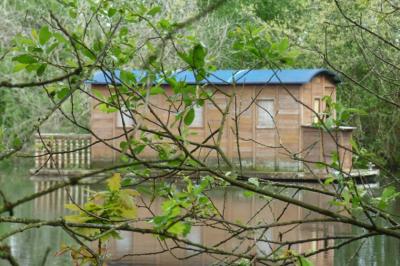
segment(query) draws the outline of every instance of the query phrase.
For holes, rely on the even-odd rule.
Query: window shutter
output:
[[[131,113],[126,108],[122,108],[122,110],[117,112],[117,127],[123,127],[125,123],[125,127],[133,127],[135,123],[131,116]]]
[[[275,114],[274,101],[272,100],[261,100],[257,101],[257,127],[260,128],[273,128],[274,126],[274,118]]]
[[[194,127],[203,127],[204,123],[204,110],[203,106],[199,106],[195,105],[193,108],[195,113],[195,117],[191,125],[189,126]]]

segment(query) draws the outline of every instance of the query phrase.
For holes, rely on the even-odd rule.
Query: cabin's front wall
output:
[[[292,96],[299,98],[299,86],[286,86],[286,90],[280,86],[251,85],[247,86],[225,86],[220,88],[223,92],[230,93],[235,92],[236,98],[232,99],[229,114],[225,120],[223,133],[220,139],[220,146],[222,151],[236,163],[240,155],[242,166],[274,171],[275,170],[299,170],[299,163],[290,158],[290,152],[299,152],[300,110],[299,105]],[[107,145],[100,143],[96,143],[92,146],[92,158],[94,163],[101,162],[117,161],[120,154],[110,147],[119,148],[119,143],[125,139],[123,129],[117,126],[117,113],[105,113],[99,110],[97,100],[92,100],[92,109],[91,128],[96,135],[91,142],[97,142],[97,138],[106,139]],[[196,142],[201,142],[212,132],[221,126],[222,115],[216,106],[210,102],[205,102],[203,116],[204,123],[203,127],[190,128],[197,134],[190,138]],[[261,128],[257,126],[257,102],[264,100],[272,100],[274,104],[274,115],[275,127]],[[151,102],[156,106],[162,107],[156,111],[163,121],[167,121],[168,112],[162,111],[161,108],[168,109],[164,96],[151,96]],[[230,100],[222,93],[218,92],[212,97],[220,109],[225,110]],[[217,157],[215,152],[202,149],[199,155],[203,158],[208,157],[208,161],[212,163],[222,162],[222,158]],[[92,86],[92,90],[97,90],[106,96],[110,94],[106,86]],[[155,155],[148,147],[141,155],[145,157],[150,157]],[[213,145],[218,135],[207,143]],[[171,90],[166,87],[166,93],[170,94]],[[237,126],[235,120],[239,113]],[[239,134],[238,138],[236,135],[237,127]],[[177,132],[174,126],[172,131]],[[169,118],[173,121],[174,117]]]
[[[304,169],[301,161],[292,159],[293,154],[299,153],[300,158],[306,156],[300,152],[305,146],[304,140],[309,139],[308,134],[314,135],[303,129],[302,125],[312,125],[313,115],[304,105],[312,107],[313,99],[320,97],[322,106],[323,104],[322,98],[326,95],[331,95],[335,99],[335,86],[324,76],[317,76],[311,82],[304,85],[272,85],[220,86],[219,89],[230,94],[235,93],[236,97],[232,99],[231,107],[223,128],[223,133],[220,139],[221,150],[234,162],[238,162],[239,156],[243,167],[260,170],[275,171],[298,171]],[[117,162],[121,154],[109,147],[119,148],[119,143],[125,139],[123,128],[117,127],[117,119],[118,113],[103,113],[97,107],[98,101],[92,100],[92,109],[91,128],[98,138],[107,140],[107,145],[100,143],[94,144],[92,148],[92,159],[95,164],[101,162]],[[196,142],[201,142],[205,139],[215,130],[221,127],[222,115],[218,109],[213,103],[208,101],[204,104],[203,115],[203,127],[190,128],[197,134],[190,138]],[[257,102],[262,100],[272,100],[274,107],[274,116],[275,126],[266,128],[257,127]],[[151,96],[151,102],[160,108],[154,110],[163,121],[168,121],[168,112],[161,109],[168,109],[167,103],[163,95]],[[197,155],[213,164],[223,163],[222,158],[218,157],[215,151],[211,151],[207,149],[200,149]],[[225,110],[230,100],[223,93],[217,92],[212,97],[220,109]],[[108,87],[92,85],[92,89],[100,91],[104,96],[109,95]],[[157,154],[150,148],[146,148],[141,154],[142,157],[153,157]],[[207,144],[214,144],[219,134],[209,140]],[[176,125],[170,128],[173,132],[177,133]],[[166,87],[166,94],[172,94],[171,90]],[[170,118],[170,125],[175,118],[173,114]],[[153,119],[152,115],[147,111],[149,119]],[[240,113],[237,124],[236,126],[236,116]],[[145,122],[150,129],[155,127]],[[348,134],[344,134],[343,139],[348,138]],[[96,142],[97,138],[93,137],[92,142]],[[235,136],[238,128],[239,135]],[[326,107],[321,106],[322,110]]]

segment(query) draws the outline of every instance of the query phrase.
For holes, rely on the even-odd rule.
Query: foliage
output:
[[[112,177],[107,180],[107,191],[93,192],[88,201],[82,207],[74,203],[66,204],[65,207],[73,212],[77,212],[77,214],[69,215],[64,217],[66,222],[73,223],[105,224],[110,225],[125,223],[136,218],[137,218],[137,207],[134,199],[140,195],[137,191],[129,188],[121,189],[121,174],[115,173]],[[103,230],[88,227],[77,229],[74,232],[86,237],[91,240],[97,240],[99,243],[98,253],[106,256],[105,252],[106,248],[106,240],[120,238],[119,233],[115,230]],[[66,252],[70,252],[72,259],[79,265],[89,263],[96,263],[93,253],[86,245],[82,245],[78,248],[67,246],[63,246],[58,253],[59,256]]]
[[[174,187],[167,187],[164,191],[166,197],[168,198],[162,204],[162,214],[156,216],[150,221],[154,226],[155,230],[158,232],[167,232],[174,235],[181,236],[186,236],[190,233],[193,221],[193,218],[203,218],[207,219],[215,214],[215,209],[208,197],[204,193],[205,190],[209,188],[213,179],[209,177],[205,178],[197,185],[193,184],[193,182],[189,177],[183,177],[186,187],[182,191]]]

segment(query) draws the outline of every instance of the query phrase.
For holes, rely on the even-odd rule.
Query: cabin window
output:
[[[319,121],[317,116],[315,113],[317,113],[319,115],[321,115],[321,100],[320,98],[316,98],[314,99],[313,108],[314,112],[313,115],[314,119],[313,120],[314,123],[318,123],[318,121]]]
[[[204,108],[205,107],[196,105],[193,107],[195,114],[195,116],[193,121],[190,127],[199,128],[203,127],[204,123]]]
[[[125,124],[125,127],[132,127],[136,124],[135,123],[132,117],[132,112],[129,112],[127,108],[125,107],[126,108],[121,108],[121,111],[118,111],[117,114],[117,127],[123,128]]]
[[[272,100],[258,100],[257,103],[257,128],[273,128],[274,126],[274,118],[275,114],[274,101]]]

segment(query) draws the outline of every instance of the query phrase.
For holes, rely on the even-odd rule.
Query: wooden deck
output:
[[[273,172],[251,171],[245,171],[240,179],[245,179],[251,177],[256,177],[262,180],[271,181],[294,182],[322,182],[327,179],[328,176],[325,174],[311,175],[310,173],[302,172]],[[38,171],[35,169],[31,169],[30,174],[31,172],[33,178],[38,179],[62,179],[70,177],[75,177],[88,174],[95,171],[100,169],[45,169],[45,168]],[[380,171],[377,169],[370,170],[366,169],[354,169],[347,178],[352,177],[361,182],[371,183],[376,181],[376,178],[380,175]],[[94,180],[95,179],[107,176],[107,173],[102,173],[93,175]],[[134,177],[134,175],[130,174],[128,175]]]

